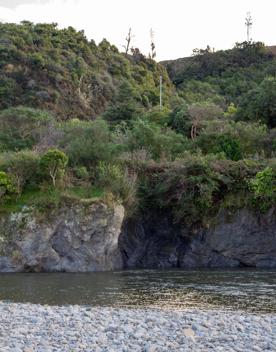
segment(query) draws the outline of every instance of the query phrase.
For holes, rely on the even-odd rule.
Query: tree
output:
[[[176,131],[188,137],[191,129],[191,121],[188,108],[189,107],[187,103],[185,102],[184,102],[179,105],[175,107],[170,117],[170,121],[169,125]]]
[[[130,47],[131,42],[134,37],[133,33],[132,35],[132,30],[130,26],[126,39],[125,37],[126,43],[126,45],[123,45],[123,46],[125,50],[125,54],[128,54]]]
[[[68,162],[68,158],[65,153],[57,149],[49,149],[48,152],[43,155],[40,161],[40,163],[42,171],[46,173],[51,178],[54,188],[56,184],[57,179],[62,179],[64,175]]]
[[[190,105],[188,109],[191,119],[192,123],[190,135],[191,135],[191,139],[195,139],[198,133],[199,128],[200,128],[204,121],[209,120],[211,120],[220,117],[223,113],[222,109],[214,104],[202,103],[197,103]]]
[[[141,103],[141,97],[139,94],[128,81],[124,81],[120,86],[114,100],[114,103],[110,105],[104,114],[104,117],[108,120],[112,122],[118,122],[124,120],[128,121],[135,118],[140,113],[142,109],[140,108],[139,99]]]

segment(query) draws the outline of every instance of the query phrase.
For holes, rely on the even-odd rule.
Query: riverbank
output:
[[[7,352],[50,352],[86,351],[97,352],[106,351],[110,352],[131,351],[151,352],[180,351],[205,351],[241,352],[276,351],[276,314],[263,314],[255,315],[247,313],[193,310],[185,311],[170,311],[147,309],[136,309],[95,308],[78,306],[48,306],[0,302],[0,350]]]

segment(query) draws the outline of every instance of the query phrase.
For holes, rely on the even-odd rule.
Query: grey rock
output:
[[[175,223],[169,213],[156,213],[144,214],[137,218],[130,218],[124,219],[124,208],[120,204],[110,207],[102,203],[76,204],[68,205],[40,216],[32,209],[24,208],[19,212],[0,216],[0,272],[27,271],[42,272],[62,271],[73,272],[98,271],[126,268],[168,268],[179,267],[183,268],[204,267],[239,267],[244,266],[264,268],[276,268],[276,208],[271,209],[267,214],[257,214],[247,209],[242,209],[231,213],[226,210],[221,210],[211,226],[207,229],[202,227],[192,228],[185,224]]]
[[[110,208],[101,202],[88,205],[80,205],[68,206],[53,212],[42,218],[37,215],[33,210],[25,208],[20,212],[0,217],[0,239],[1,237],[0,249],[5,255],[0,257],[0,271],[33,271],[38,272],[45,271],[49,272],[58,271],[74,272],[97,271],[119,269],[123,266],[121,256],[118,246],[118,241],[124,216],[124,209],[120,204]]]
[[[195,229],[183,224],[175,224],[169,214],[165,213],[144,215],[140,218],[125,221],[119,242],[124,261],[125,268],[161,268],[180,267],[184,268],[203,267],[247,267],[276,268],[276,209],[272,208],[267,214],[257,214],[247,209],[238,210],[232,213],[226,210],[221,210],[215,219],[214,224],[207,229],[200,227]]]

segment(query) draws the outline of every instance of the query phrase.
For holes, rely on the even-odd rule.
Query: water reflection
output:
[[[130,308],[139,307],[150,307],[166,309],[166,308],[179,310],[188,308],[213,309],[221,308],[234,310],[239,309],[254,312],[276,312],[276,271],[256,271],[252,270],[226,271],[197,270],[189,271],[174,270],[158,271],[137,270],[116,272],[72,274],[66,273],[44,274],[0,274],[0,300],[7,300],[17,302],[27,302],[56,305],[73,304],[100,306],[126,307]]]

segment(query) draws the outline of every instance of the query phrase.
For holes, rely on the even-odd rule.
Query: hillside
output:
[[[83,32],[78,32],[71,27],[58,31],[56,24],[35,24],[23,21],[21,25],[0,23],[0,109],[22,105],[50,110],[60,119],[79,118],[89,119],[101,114],[117,100],[121,89],[126,96],[132,96],[135,103],[140,109],[147,109],[159,104],[159,75],[163,75],[165,90],[164,100],[167,105],[173,88],[163,67],[152,60],[145,58],[137,49],[133,55],[122,55],[116,47],[104,40],[97,46],[94,41],[88,41]]]
[[[211,52],[209,48],[195,51],[194,57],[159,64],[143,56],[137,48],[127,57],[104,39],[98,46],[70,27],[59,31],[55,24],[34,24],[25,22],[20,25],[1,23],[0,52],[0,212],[18,211],[27,204],[47,213],[47,209],[57,208],[65,202],[89,201],[95,198],[103,199],[108,203],[118,201],[126,207],[129,217],[142,213],[166,212],[176,221],[189,225],[208,224],[222,208],[233,209],[245,208],[264,213],[275,205],[276,193],[276,78],[276,58],[260,43],[242,43],[227,51]],[[159,108],[159,79],[161,73],[164,79],[164,107]]]
[[[180,59],[162,62],[168,72],[171,79],[177,87],[179,96],[190,103],[204,101],[208,100],[214,102],[223,108],[232,103],[237,107],[241,108],[241,112],[242,118],[250,118],[254,113],[249,111],[248,105],[255,104],[258,94],[261,94],[267,87],[270,91],[272,83],[267,81],[275,79],[276,73],[276,66],[275,47],[267,47],[262,43],[237,43],[233,49],[222,51],[213,52],[210,48],[194,50],[194,56]],[[276,127],[276,117],[273,111],[263,113],[259,110],[260,120],[270,119],[269,123],[271,127]],[[268,100],[272,100],[273,92],[271,92],[271,96]],[[257,115],[253,118],[257,121]],[[254,96],[255,99],[250,99]],[[263,108],[265,109],[266,103]]]

